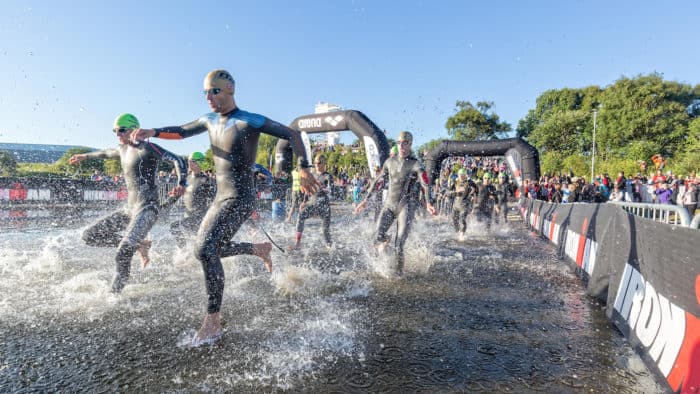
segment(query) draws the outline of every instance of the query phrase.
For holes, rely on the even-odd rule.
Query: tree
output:
[[[417,151],[421,153],[427,153],[431,151],[444,141],[444,139],[433,139],[422,145],[418,147]]]
[[[449,135],[452,139],[464,141],[485,140],[497,139],[512,129],[510,124],[501,121],[498,115],[492,111],[495,103],[482,101],[477,103],[476,107],[468,101],[457,101],[454,115],[448,118],[445,126]]]
[[[0,175],[12,176],[16,175],[17,163],[15,158],[12,153],[4,150],[0,150]]]
[[[276,145],[278,141],[278,138],[267,134],[261,134],[259,140],[258,144],[258,148],[256,156],[256,163],[260,164],[267,168],[270,164],[270,159],[274,158]]]

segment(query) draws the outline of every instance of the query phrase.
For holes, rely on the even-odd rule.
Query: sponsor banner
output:
[[[126,195],[122,192],[123,186],[109,182],[100,182],[88,180],[58,179],[23,178],[8,178],[0,177],[0,204],[14,205],[34,205],[43,203],[60,204],[83,203],[87,201],[113,201],[126,199]]]
[[[371,177],[374,178],[376,177],[375,167],[379,167],[380,165],[379,151],[378,150],[375,142],[372,137],[368,136],[363,137],[364,142],[367,160],[368,165],[370,172]]]
[[[300,132],[305,151],[310,165],[313,163],[314,159],[311,152],[311,144],[307,133],[305,132]]]
[[[349,111],[335,111],[326,113],[309,115],[297,118],[291,128],[304,132],[313,132],[340,131],[348,130],[348,128],[346,119]]]
[[[700,259],[697,254],[700,247],[700,231],[656,222],[635,216],[612,204],[551,204],[539,201],[527,200],[522,202],[520,207],[528,224],[558,247],[560,254],[575,263],[577,270],[585,274],[588,294],[607,301],[607,315],[642,355],[649,367],[662,377],[673,391],[689,392],[700,387]]]

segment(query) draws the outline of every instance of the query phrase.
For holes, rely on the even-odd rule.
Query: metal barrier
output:
[[[696,214],[690,223],[689,227],[692,228],[696,229],[700,229],[700,214]]]
[[[643,203],[621,202],[611,202],[610,203],[620,206],[628,212],[638,216],[660,222],[687,227],[692,227],[689,213],[687,211],[684,207],[670,204],[657,204]],[[700,221],[697,214],[693,222],[697,219],[698,223]],[[695,227],[697,229],[697,223]]]

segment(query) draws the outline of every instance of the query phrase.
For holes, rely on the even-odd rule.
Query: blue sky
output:
[[[232,1],[206,4],[202,2],[96,1],[4,1],[0,18],[0,142],[13,142],[81,145],[102,148],[117,145],[110,127],[115,116],[123,112],[135,113],[144,128],[183,124],[209,111],[201,92],[203,75],[214,68],[226,68],[237,81],[236,99],[239,107],[287,124],[298,116],[312,113],[316,102],[325,101],[364,112],[393,139],[400,130],[413,130],[417,144],[448,136],[444,126],[457,100],[494,101],[497,114],[515,128],[543,91],[568,87],[607,86],[620,77],[660,72],[665,78],[695,85],[699,83],[700,48],[697,20],[700,2],[602,1],[409,1]],[[182,141],[157,141],[180,155],[208,148],[208,136],[204,134]],[[349,143],[355,136],[347,131],[342,139]]]

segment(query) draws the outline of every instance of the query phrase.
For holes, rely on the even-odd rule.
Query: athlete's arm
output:
[[[156,154],[161,160],[170,160],[174,165],[175,170],[178,177],[178,183],[170,193],[175,196],[180,196],[184,194],[186,185],[187,168],[183,159],[177,155],[157,145],[150,142],[146,142],[145,147]]]
[[[207,131],[206,120],[205,116],[181,126],[172,126],[160,128],[148,129],[144,129],[140,128],[133,131],[131,138],[132,141],[137,142],[142,141],[148,138],[152,137],[164,139],[181,139],[190,137]]]
[[[433,197],[431,193],[431,186],[429,178],[427,173],[419,162],[416,162],[416,173],[425,195],[426,201],[426,208],[432,215],[436,215],[436,211],[432,204],[433,204]]]
[[[385,170],[385,165],[383,165],[380,169],[376,176],[371,182],[367,189],[368,189],[368,191],[364,200],[364,201],[368,201],[371,197],[377,190],[377,183],[378,183],[384,180]]]
[[[261,132],[280,138],[288,140],[293,151],[299,159],[302,168],[310,168],[309,159],[306,154],[301,136],[299,132],[268,118],[266,118],[263,124],[259,129]]]
[[[106,149],[108,150],[103,150],[86,153],[80,154],[75,154],[69,158],[69,164],[77,164],[86,159],[93,158],[97,159],[118,158],[119,156],[119,151],[116,149]]]

